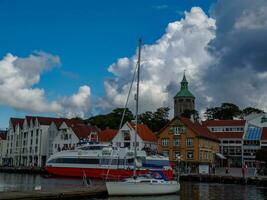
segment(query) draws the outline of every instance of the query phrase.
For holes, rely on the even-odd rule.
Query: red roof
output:
[[[94,126],[90,126],[83,124],[77,124],[71,127],[74,132],[79,139],[87,138],[92,132],[98,132],[96,127]]]
[[[11,123],[13,127],[14,130],[17,125],[18,125],[22,128],[23,127],[24,119],[20,118],[10,118]]]
[[[214,133],[210,132],[208,128],[206,126],[202,125],[198,122],[193,122],[189,119],[188,118],[180,117],[180,121],[184,124],[189,128],[193,130],[196,134],[202,137],[203,137],[214,140],[218,141],[218,139]]]
[[[110,142],[116,135],[118,131],[119,130],[111,129],[108,128],[102,131],[98,134],[98,140],[102,142]]]
[[[0,131],[0,140],[6,140],[7,131]]]
[[[36,119],[37,119],[40,124],[43,125],[49,125],[53,122],[55,122],[57,126],[61,125],[61,123],[65,121],[65,122],[70,121],[73,123],[83,123],[83,121],[76,119],[60,118],[49,117],[33,116],[28,116],[24,117],[26,118],[28,125],[32,119],[34,124]]]
[[[216,135],[216,137],[220,139],[227,138],[231,138],[242,139],[243,135],[243,132],[213,132],[214,135]]]
[[[148,125],[142,124],[138,124],[137,130],[138,134],[141,138],[144,141],[157,142],[157,138],[153,132],[146,126]],[[129,123],[131,127],[131,128],[135,129],[135,125],[132,121],[131,123]]]
[[[267,140],[267,127],[263,127],[261,139],[263,140]]]
[[[245,126],[245,122],[247,121],[244,120],[207,120],[202,122],[204,126],[210,127],[215,126]]]

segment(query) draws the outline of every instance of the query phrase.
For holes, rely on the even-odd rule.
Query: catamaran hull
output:
[[[106,178],[106,174],[108,174],[108,178],[111,179],[117,179],[115,180],[127,178],[133,176],[133,170],[129,169],[108,169],[110,170],[103,168],[80,168],[60,167],[45,167],[46,171],[51,175],[57,176],[68,177],[83,177],[85,176],[89,178],[93,178],[100,179]],[[170,180],[174,179],[173,178],[173,174],[172,170],[162,170],[164,175]],[[149,170],[137,170],[137,175],[143,175],[147,174]]]
[[[159,195],[172,194],[176,193],[180,191],[180,184],[176,182],[173,182],[173,184],[159,184],[135,183],[115,182],[106,182],[106,185],[109,196],[131,196],[150,195]]]

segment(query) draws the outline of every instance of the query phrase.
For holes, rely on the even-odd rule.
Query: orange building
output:
[[[213,163],[215,154],[219,152],[219,140],[204,126],[197,121],[194,121],[187,118],[179,117],[175,117],[159,132],[158,147],[158,151],[164,155],[168,155],[171,161],[177,162],[179,160],[187,165],[197,167],[200,163],[211,164]]]

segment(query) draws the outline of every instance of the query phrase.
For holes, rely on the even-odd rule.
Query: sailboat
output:
[[[138,52],[137,71],[137,89],[135,98],[136,100],[136,120],[135,125],[134,156],[135,160],[134,164],[133,177],[126,179],[122,181],[114,181],[106,182],[106,186],[109,196],[125,196],[156,195],[171,194],[179,192],[180,188],[179,182],[175,181],[168,181],[162,174],[158,173],[161,176],[155,177],[153,175],[153,171],[146,176],[141,176],[137,175],[137,147],[138,120],[138,110],[139,90],[140,68],[141,52],[141,48],[142,42],[139,38]]]

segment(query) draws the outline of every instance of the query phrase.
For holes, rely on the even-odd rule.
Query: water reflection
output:
[[[267,199],[267,187],[262,187],[250,185],[221,184],[211,183],[203,183],[181,182],[181,190],[179,194],[175,195],[160,196],[138,197],[115,197],[104,199],[117,200],[192,200],[242,200],[262,200]],[[38,175],[9,174],[5,173],[0,173],[0,191],[18,191],[33,190],[37,186],[41,186],[41,190],[56,190],[60,188],[68,188],[83,187],[83,181],[80,179],[49,178],[44,178]],[[102,181],[92,180],[92,184],[97,185],[104,184]]]

